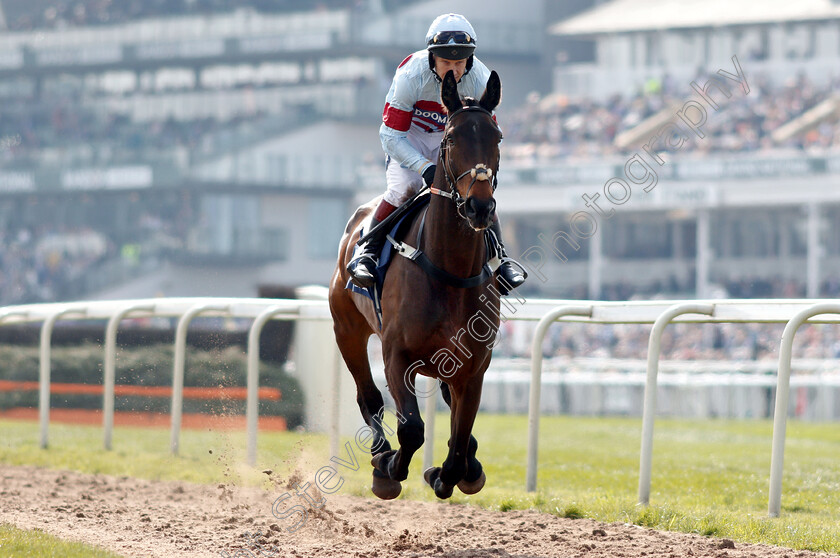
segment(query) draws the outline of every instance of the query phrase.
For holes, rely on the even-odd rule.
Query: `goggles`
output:
[[[475,43],[474,38],[468,33],[461,31],[442,31],[434,35],[431,39],[428,44],[433,45],[462,44],[460,45],[473,44]]]

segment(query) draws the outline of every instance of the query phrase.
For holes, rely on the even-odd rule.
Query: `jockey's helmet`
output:
[[[429,52],[444,59],[455,60],[465,59],[471,56],[476,46],[476,35],[472,26],[466,18],[459,14],[450,13],[438,16],[432,23],[426,35],[426,41]]]

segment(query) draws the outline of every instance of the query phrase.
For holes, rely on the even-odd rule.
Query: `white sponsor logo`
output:
[[[143,188],[152,186],[153,172],[151,167],[147,165],[130,166],[103,168],[85,168],[69,170],[62,173],[61,181],[64,188],[70,190],[112,189],[135,188]]]
[[[441,113],[429,111],[423,111],[419,109],[415,109],[414,115],[423,117],[428,118],[436,122],[441,124],[445,124],[447,117]]]

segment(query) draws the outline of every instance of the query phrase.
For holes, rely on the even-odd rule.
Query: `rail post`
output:
[[[554,309],[540,319],[536,328],[532,342],[530,391],[529,398],[528,441],[527,457],[526,490],[530,492],[536,491],[539,422],[540,414],[540,398],[542,363],[543,359],[542,352],[542,344],[549,328],[554,322],[564,316],[575,316],[592,317],[593,306],[589,306],[562,306]]]
[[[788,411],[790,386],[792,347],[795,335],[799,327],[809,319],[819,314],[840,314],[840,304],[832,303],[819,303],[800,311],[789,320],[784,329],[780,346],[774,421],[768,506],[768,516],[777,518],[780,514],[786,424]]]
[[[647,374],[643,406],[643,416],[638,495],[639,504],[648,505],[650,494],[654,419],[656,410],[658,368],[661,349],[661,337],[666,326],[677,316],[690,313],[710,316],[714,315],[715,305],[707,303],[682,303],[671,307],[656,318],[651,331],[649,341],[647,365]]]
[[[177,325],[174,352],[173,377],[173,390],[171,410],[171,429],[170,450],[173,455],[178,455],[179,449],[179,440],[182,415],[184,375],[187,331],[190,323],[199,314],[212,311],[225,313],[229,311],[229,305],[223,305],[208,303],[203,303],[192,307],[180,318]]]
[[[114,422],[115,391],[116,342],[118,328],[121,321],[131,314],[139,312],[148,313],[153,313],[155,308],[154,304],[142,303],[136,303],[123,308],[110,318],[106,327],[104,355],[103,402],[103,427],[104,447],[107,451],[112,449],[112,441]]]
[[[258,410],[259,367],[260,363],[259,344],[260,335],[266,323],[271,319],[282,313],[291,313],[297,311],[297,307],[274,305],[264,310],[256,317],[249,330],[247,352],[247,392],[246,413],[247,435],[247,463],[253,467],[256,463],[258,419]]]
[[[86,315],[86,307],[67,307],[58,310],[49,315],[42,324],[40,335],[39,358],[39,412],[40,434],[40,449],[46,449],[48,445],[48,432],[50,409],[50,384],[51,362],[51,337],[56,321],[60,318],[69,314],[75,314]]]
[[[435,418],[437,408],[438,388],[437,380],[430,377],[424,377],[425,392],[418,392],[416,395],[420,397],[426,397],[424,413],[425,418],[424,441],[423,466],[423,472],[434,465],[434,440]],[[415,391],[417,391],[417,376],[415,379]]]

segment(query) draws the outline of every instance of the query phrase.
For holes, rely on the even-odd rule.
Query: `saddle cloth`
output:
[[[373,301],[380,327],[381,327],[381,310],[380,303],[383,286],[387,271],[396,251],[391,242],[385,241],[378,259],[378,265],[375,271],[375,284],[369,288],[363,288],[348,280],[345,288],[368,297]],[[419,196],[410,202],[412,206],[396,222],[389,230],[387,234],[397,241],[403,240],[416,216],[420,214],[430,201],[430,194]],[[358,255],[362,247],[357,244],[354,249],[354,258]],[[357,240],[365,235],[366,231],[363,227]]]

